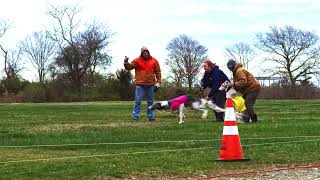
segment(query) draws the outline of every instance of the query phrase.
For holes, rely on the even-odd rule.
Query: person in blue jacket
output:
[[[206,60],[203,65],[203,67],[205,71],[203,78],[201,80],[201,90],[203,91],[205,88],[210,87],[211,89],[207,97],[206,98],[207,100],[211,100],[217,105],[222,108],[225,108],[226,96],[226,92],[224,91],[220,91],[219,88],[225,81],[230,81],[229,79],[223,71],[219,69],[219,66],[209,60]],[[222,112],[215,112],[216,121],[220,122],[225,120],[224,119],[224,113]]]

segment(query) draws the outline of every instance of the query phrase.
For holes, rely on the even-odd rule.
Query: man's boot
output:
[[[250,123],[250,116],[246,114],[244,114],[243,118],[243,122],[248,123]]]
[[[257,115],[255,113],[251,118],[252,122],[255,123],[257,122]]]

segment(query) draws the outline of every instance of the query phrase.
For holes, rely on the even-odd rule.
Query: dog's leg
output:
[[[203,119],[207,118],[208,110],[205,108],[207,101],[203,99],[201,99],[201,102],[196,102],[192,103],[192,109],[194,109],[202,112],[202,114],[201,118]]]
[[[206,109],[204,109],[202,113],[202,114],[201,118],[204,119],[206,119],[208,114],[208,110]]]
[[[183,123],[184,121],[185,116],[184,113],[184,104],[180,104],[182,105],[179,105],[179,124]]]
[[[201,117],[202,119],[206,119],[208,114],[208,110],[206,109],[206,105],[208,101],[204,99],[201,99],[201,103],[199,107],[199,110],[202,111],[202,116]]]

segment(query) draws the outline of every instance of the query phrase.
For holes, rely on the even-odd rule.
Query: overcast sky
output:
[[[215,62],[226,72],[226,59],[224,55],[224,49],[238,42],[244,42],[253,43],[256,32],[268,32],[270,26],[276,26],[281,27],[285,25],[291,25],[298,29],[314,31],[320,36],[320,1],[316,0],[230,0],[226,1],[216,0],[76,0],[53,0],[49,1],[45,0],[0,0],[1,4],[0,9],[0,17],[11,20],[12,27],[8,32],[6,38],[1,40],[7,48],[14,48],[17,43],[35,31],[49,29],[52,22],[50,17],[46,13],[49,7],[48,3],[66,5],[77,5],[82,8],[81,15],[83,23],[95,19],[108,25],[111,31],[115,32],[110,48],[113,59],[113,64],[109,70],[112,71],[122,68],[123,59],[125,55],[129,56],[131,60],[139,55],[141,46],[147,46],[153,56],[159,60],[162,69],[165,77],[168,71],[164,64],[166,56],[166,47],[169,41],[181,34],[186,34],[208,48],[209,57]],[[32,67],[27,67],[24,72],[29,80],[37,77]],[[256,62],[249,66],[258,76],[256,69],[261,63]],[[0,63],[0,67],[4,66]]]

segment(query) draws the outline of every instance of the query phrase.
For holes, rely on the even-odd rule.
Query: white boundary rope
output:
[[[39,147],[55,147],[74,146],[89,146],[108,145],[122,145],[141,144],[149,144],[168,143],[180,143],[193,142],[198,142],[205,141],[203,142],[212,141],[216,141],[221,139],[215,139],[213,140],[185,140],[167,141],[158,141],[134,142],[119,142],[101,143],[94,143],[88,144],[90,143],[80,144],[55,144],[49,145],[51,144],[37,145],[29,145],[5,146],[0,146],[0,148],[20,148]]]
[[[311,140],[295,141],[290,141],[282,142],[268,143],[254,144],[242,145],[243,147],[258,146],[267,145],[282,144],[288,144],[295,143],[310,142],[315,142],[320,141],[320,139],[315,139],[317,140]]]
[[[120,142],[100,143],[95,143],[71,144],[54,144],[26,145],[16,145],[0,146],[0,148],[23,148],[42,147],[57,147],[76,146],[90,146],[109,145],[122,145],[141,144],[149,144],[168,143],[179,143],[196,142],[200,142],[217,141],[221,141],[221,139],[213,139],[207,140],[203,139],[205,140],[181,140],[163,141],[159,141],[133,142]],[[254,138],[241,138],[241,140],[258,140],[277,139],[284,139],[303,138],[320,138],[320,136],[293,136],[291,137],[274,137],[258,138],[260,137]]]
[[[86,158],[105,157],[112,156],[131,155],[143,154],[154,153],[162,153],[169,152],[186,151],[197,150],[212,149],[212,147],[202,147],[200,148],[191,148],[183,149],[165,150],[159,150],[149,151],[135,152],[123,153],[109,154],[95,155],[81,156],[65,157],[49,158],[25,160],[20,160],[6,161],[0,162],[0,164],[16,163],[25,162],[33,162],[42,161],[57,160],[76,159],[82,158]]]
[[[120,153],[114,154],[91,155],[86,156],[82,156],[62,157],[52,158],[32,159],[20,160],[4,161],[0,161],[0,165],[1,164],[18,163],[29,162],[48,161],[53,160],[62,160],[75,159],[86,158],[105,157],[112,156],[131,155],[143,154],[156,153],[174,152],[183,151],[201,150],[212,149],[216,149],[212,147],[202,147],[200,148],[187,148],[183,149],[165,150],[143,151],[139,152]],[[256,146],[267,145],[286,144],[295,143],[314,142],[320,141],[320,139],[316,139],[317,140],[292,141],[282,142],[267,143],[255,144],[242,145],[242,146],[247,147]]]

